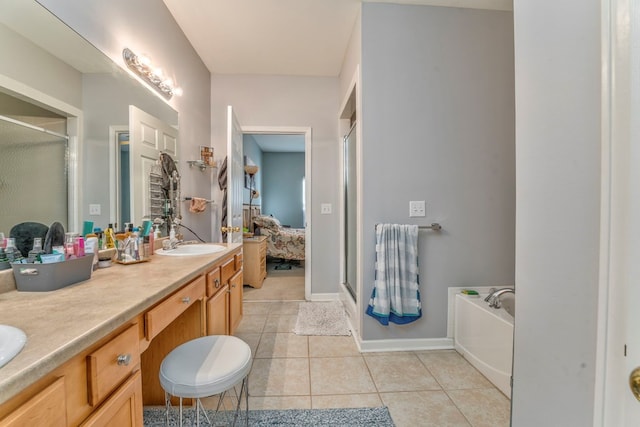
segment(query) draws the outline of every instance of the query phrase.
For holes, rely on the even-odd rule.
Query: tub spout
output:
[[[488,302],[489,306],[493,308],[501,308],[501,302],[499,298],[502,295],[509,292],[515,294],[515,288],[502,288],[497,290],[492,290],[490,294],[485,298],[485,301]]]

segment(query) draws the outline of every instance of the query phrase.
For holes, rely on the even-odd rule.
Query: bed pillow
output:
[[[279,220],[273,217],[267,216],[259,216],[252,219],[254,224],[261,228],[271,229],[273,230],[277,230],[282,226]]]

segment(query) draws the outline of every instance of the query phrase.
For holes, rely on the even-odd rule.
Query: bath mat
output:
[[[297,427],[362,426],[393,427],[394,424],[386,407],[376,408],[319,409],[303,410],[249,410],[249,426],[256,427],[278,426],[283,427]],[[144,407],[144,427],[160,427],[165,425],[164,408],[160,407]],[[195,413],[192,408],[184,409],[183,424],[186,427],[195,425]],[[173,409],[176,420],[172,419],[171,426],[177,426],[177,408]],[[201,426],[206,424],[201,414]]]
[[[339,301],[334,301],[330,302],[304,302],[300,303],[296,324],[293,333],[300,335],[351,335],[351,331],[348,328],[344,309],[342,305]]]

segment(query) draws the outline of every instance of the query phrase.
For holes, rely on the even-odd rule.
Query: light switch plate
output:
[[[410,208],[409,217],[425,217],[426,215],[426,205],[425,201],[410,201]]]
[[[332,205],[329,203],[322,203],[321,206],[321,214],[331,214],[332,212]]]
[[[93,215],[98,216],[96,215],[101,215],[101,205],[99,204],[90,204],[89,207],[89,215]]]

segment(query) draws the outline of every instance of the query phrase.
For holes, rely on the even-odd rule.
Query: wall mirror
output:
[[[119,191],[120,162],[116,160],[120,149],[118,140],[129,127],[129,106],[133,105],[157,118],[178,132],[178,112],[38,3],[31,1],[3,0],[3,10],[0,16],[0,55],[7,60],[0,61],[0,230],[8,235],[10,228],[19,222],[34,221],[48,225],[59,220],[69,231],[80,231],[83,220],[92,221],[96,227],[105,227],[110,223],[122,223],[128,209],[126,201],[118,201],[118,195],[128,191]]]

